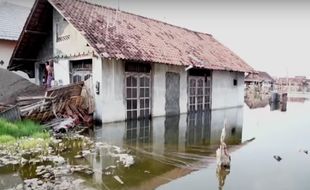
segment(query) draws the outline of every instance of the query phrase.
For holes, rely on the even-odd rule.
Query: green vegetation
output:
[[[36,139],[47,139],[50,137],[49,133],[44,130],[42,126],[32,121],[26,120],[24,121],[10,122],[6,120],[2,119],[0,119],[0,144],[13,143],[17,140],[24,137],[30,137]]]

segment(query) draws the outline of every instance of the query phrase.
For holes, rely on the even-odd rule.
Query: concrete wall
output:
[[[53,36],[54,52],[54,56],[69,56],[76,55],[93,51],[93,48],[89,46],[87,42],[83,36],[70,24],[65,20],[63,18],[56,10],[54,10],[53,15]],[[58,33],[58,37],[63,38],[65,39],[58,41],[57,42],[57,38],[56,33]],[[58,32],[57,30],[58,27]]]
[[[125,70],[124,65],[122,61],[116,60],[110,60],[104,59],[102,66],[102,82],[101,87],[102,113],[102,122],[106,123],[107,122],[111,122],[125,120],[126,116],[125,95],[125,90],[124,92],[125,86]]]
[[[56,80],[58,84],[66,85],[70,84],[70,67],[69,60],[67,59],[61,59],[59,60],[54,62],[54,76],[55,82]]]
[[[152,71],[153,72],[152,85],[153,90],[152,97],[152,115],[156,117],[157,116],[163,116],[166,114],[165,107],[166,99],[165,101],[166,85],[166,72],[174,72],[180,74],[180,112],[182,113],[186,113],[187,111],[187,73],[184,69],[184,67],[167,65],[163,64],[154,64]]]
[[[212,74],[212,109],[221,109],[231,107],[243,106],[244,100],[244,74],[239,72],[217,71],[213,71]],[[237,86],[234,86],[233,80],[236,79],[237,81]]]
[[[94,118],[97,120],[102,121],[103,111],[104,110],[103,103],[103,85],[102,87],[103,81],[102,72],[101,72],[103,69],[103,60],[98,56],[92,58],[92,77],[94,94],[95,104],[95,109]],[[96,86],[97,82],[99,85],[99,94],[96,93]]]

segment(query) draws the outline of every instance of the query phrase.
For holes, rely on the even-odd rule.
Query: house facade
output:
[[[281,77],[276,79],[276,88],[278,91],[282,91],[290,93],[299,93],[310,92],[310,80],[305,76],[296,76],[294,77]]]
[[[44,65],[47,60],[53,60],[54,66],[54,76],[56,85],[63,85],[89,79],[93,81],[94,96],[96,109],[94,117],[104,123],[141,118],[147,118],[168,115],[176,115],[193,111],[213,110],[243,106],[244,86],[244,72],[253,72],[253,69],[232,52],[217,41],[209,34],[199,33],[158,21],[78,0],[37,0],[28,19],[8,67],[12,70],[22,70],[35,78],[37,84],[42,84]]]
[[[1,2],[0,0],[0,68],[7,69],[8,65],[17,41],[30,10],[29,8],[14,4],[7,2]],[[21,72],[17,72],[19,75],[27,79],[29,79],[29,78],[25,73]]]

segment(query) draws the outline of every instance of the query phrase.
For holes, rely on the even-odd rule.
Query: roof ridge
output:
[[[187,31],[192,32],[196,34],[209,35],[207,36],[213,37],[212,34],[207,33],[203,32],[196,31],[189,29],[188,28],[179,26],[163,21],[157,19],[144,16],[129,12],[122,10],[118,10],[115,8],[109,7],[99,4],[92,2],[90,2],[86,0],[76,0],[74,1],[79,1],[84,3],[99,7],[112,10],[115,11],[119,11],[123,13],[139,17],[145,19],[150,20],[167,25],[174,27],[176,27]]]

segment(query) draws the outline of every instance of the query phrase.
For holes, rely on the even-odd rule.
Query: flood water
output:
[[[310,151],[307,155],[301,150],[310,150],[310,116],[310,101],[295,100],[284,105],[267,105],[262,108],[250,109],[247,105],[239,108],[224,109],[173,117],[158,117],[151,120],[114,123],[96,127],[93,137],[94,141],[108,143],[126,149],[134,158],[135,163],[129,167],[125,167],[118,164],[105,151],[101,151],[98,156],[76,161],[73,157],[79,149],[77,148],[62,155],[72,164],[81,163],[90,165],[94,171],[93,175],[74,174],[74,176],[86,180],[84,186],[97,189],[203,189],[310,189]],[[226,139],[232,159],[230,171],[217,171],[215,156],[215,152],[219,145],[219,140],[225,117],[227,120],[228,126]],[[10,167],[0,168],[0,187],[5,190],[25,178],[32,176],[22,170]],[[273,158],[274,154],[279,156],[283,159],[279,162]],[[116,180],[113,176],[118,176],[124,184]],[[34,170],[33,168],[26,168],[28,173]],[[255,138],[251,143],[246,141]]]

